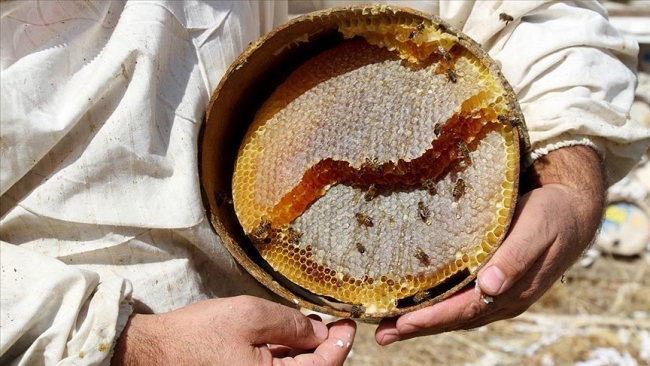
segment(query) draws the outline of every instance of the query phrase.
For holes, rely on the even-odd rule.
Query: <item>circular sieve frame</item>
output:
[[[338,29],[340,22],[348,18],[357,18],[377,16],[404,17],[426,21],[445,27],[445,31],[457,37],[457,42],[476,56],[502,84],[510,112],[522,122],[513,132],[516,152],[528,147],[525,123],[514,92],[496,64],[477,43],[438,17],[408,8],[380,5],[370,6],[348,6],[322,10],[297,17],[270,32],[249,46],[229,67],[210,99],[199,139],[199,170],[202,194],[207,214],[214,229],[231,255],[257,280],[277,295],[296,306],[339,317],[349,317],[353,315],[364,321],[374,322],[386,317],[393,317],[437,303],[463,288],[475,279],[478,272],[500,245],[505,235],[499,241],[496,248],[476,270],[441,293],[423,302],[386,312],[351,314],[350,304],[341,304],[314,294],[294,284],[272,269],[259,254],[239,224],[232,205],[224,201],[224,195],[231,197],[232,187],[231,182],[239,146],[258,109],[270,94],[302,63],[321,52],[335,46],[343,41]],[[513,192],[513,203],[505,227],[506,234],[512,219],[517,200],[520,166],[516,165]]]

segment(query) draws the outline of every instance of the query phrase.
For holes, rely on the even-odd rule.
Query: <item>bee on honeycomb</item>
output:
[[[466,189],[466,185],[465,181],[461,178],[458,178],[455,183],[452,189],[452,195],[454,199],[454,200],[458,201],[464,194]]]
[[[416,303],[420,303],[426,300],[430,297],[430,292],[425,290],[417,293],[413,296],[413,301]]]
[[[436,53],[441,56],[441,58],[448,62],[452,60],[452,57],[450,53],[446,51],[444,47],[440,45],[439,45],[437,50]]]
[[[415,258],[418,259],[421,266],[426,266],[426,267],[430,266],[431,262],[430,261],[429,255],[424,252],[424,250],[419,247],[416,248]]]
[[[436,195],[437,193],[437,187],[435,183],[432,179],[425,179],[422,184],[425,189],[427,190],[430,195]]]
[[[371,201],[376,196],[377,192],[376,184],[371,184],[370,186],[364,195],[365,202],[366,201]]]
[[[419,216],[422,221],[428,224],[430,224],[430,211],[428,207],[421,201],[418,202],[418,207],[417,211]]]
[[[434,133],[436,137],[439,137],[441,132],[440,129],[440,123],[436,123],[434,126]]]
[[[457,73],[453,70],[451,69],[447,69],[445,72],[449,82],[456,83],[458,78],[458,77]]]
[[[424,31],[425,27],[426,26],[422,23],[416,26],[416,30],[412,31],[409,35],[409,39],[411,39],[411,40],[415,38]]]
[[[271,226],[271,222],[266,219],[261,219],[256,230],[252,234],[253,241],[257,244],[266,243],[270,241],[270,238],[268,238],[268,234],[270,230]]]
[[[507,124],[517,129],[521,138],[523,139],[524,145],[526,148],[530,148],[530,140],[528,134],[525,129],[525,127],[522,120],[516,117],[512,116],[508,116],[501,114],[497,116],[497,120],[502,123]]]
[[[459,149],[460,155],[459,157],[464,159],[469,160],[470,158],[469,150],[467,146],[464,141],[463,142],[462,140],[457,143]]]
[[[362,226],[369,227],[375,226],[371,217],[363,213],[356,213],[355,216],[356,219],[358,224]]]
[[[287,230],[287,241],[292,244],[296,244],[299,243],[303,235],[303,233],[296,229],[290,226]]]
[[[497,116],[497,120],[502,123],[507,123],[511,125],[512,127],[516,127],[520,125],[521,121],[517,118],[516,117],[508,116],[501,114]]]
[[[373,172],[377,173],[381,173],[383,169],[377,158],[376,157],[371,159],[366,157],[365,162],[362,166],[362,168],[365,168],[370,170]]]

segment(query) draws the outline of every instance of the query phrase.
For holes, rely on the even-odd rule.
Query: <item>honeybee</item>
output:
[[[446,71],[446,75],[449,81],[456,84],[458,76],[456,72],[455,71],[451,69],[447,69]]]
[[[364,225],[362,226],[370,227],[375,226],[371,217],[363,213],[357,213],[356,212],[355,217],[359,225]]]
[[[294,227],[289,227],[287,230],[288,243],[296,244],[299,242],[303,235],[303,233],[298,230],[293,228]]]
[[[452,189],[452,194],[453,198],[457,201],[458,200],[462,197],[465,192],[466,188],[466,184],[462,178],[458,178],[454,185]]]
[[[428,224],[430,223],[430,212],[427,206],[421,201],[419,201],[418,204],[418,214],[422,221]]]
[[[353,318],[358,318],[363,314],[364,310],[362,306],[360,305],[352,305],[350,312],[350,317]]]
[[[497,118],[499,122],[504,123],[509,123],[512,127],[517,128],[520,136],[523,140],[526,149],[530,148],[530,142],[529,137],[523,126],[522,122],[519,118],[511,116],[502,115],[498,115]]]
[[[428,291],[423,291],[416,293],[413,297],[413,301],[416,303],[420,303],[426,300],[430,297],[430,292]]]
[[[499,17],[500,20],[505,22],[507,26],[509,23],[515,19],[512,16],[506,13],[501,13],[500,12]]]
[[[425,28],[425,25],[422,23],[416,26],[416,30],[411,32],[409,35],[409,39],[413,39],[423,32]]]
[[[435,182],[431,179],[427,179],[423,181],[423,185],[425,189],[426,188],[430,195],[434,195],[437,194],[437,188]]]
[[[374,172],[379,173],[383,172],[382,171],[382,166],[379,162],[377,158],[376,157],[371,159],[366,157],[365,162],[362,166],[362,167],[367,168]]]
[[[251,234],[251,238],[254,244],[267,244],[272,240],[268,236],[268,232],[271,227],[271,222],[265,219],[261,219],[258,228]]]
[[[516,127],[520,125],[521,123],[519,119],[518,118],[504,115],[502,115],[501,114],[497,116],[498,121],[502,123],[509,123],[512,127]]]
[[[437,53],[446,61],[451,61],[452,59],[452,57],[450,53],[446,51],[446,49],[442,46],[439,45],[438,48]]]
[[[461,156],[459,156],[465,159],[470,159],[469,150],[466,144],[461,140],[462,141],[458,141],[458,145]]]
[[[267,232],[269,231],[271,227],[271,223],[270,221],[266,219],[261,219],[258,227],[253,234],[256,237],[261,237],[266,236]]]
[[[364,254],[366,251],[366,249],[364,245],[358,242],[354,245],[356,245],[356,248],[359,253]]]
[[[427,254],[419,247],[416,248],[415,258],[419,260],[420,264],[420,265],[429,267],[428,266],[430,265],[430,260],[428,254]]]
[[[441,132],[440,129],[441,128],[440,123],[436,123],[434,126],[434,133],[436,137],[439,137]]]
[[[509,120],[511,126],[516,128],[520,128],[522,124],[521,120],[520,119],[515,117],[511,117]]]
[[[376,196],[377,192],[376,185],[372,183],[364,195],[365,202],[366,201],[371,201]]]

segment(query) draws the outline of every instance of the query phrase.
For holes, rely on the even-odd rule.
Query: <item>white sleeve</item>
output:
[[[130,296],[132,287],[127,280],[115,279],[100,283],[98,274],[69,266],[57,260],[3,241],[0,248],[0,269],[2,276],[2,290],[0,294],[0,306],[2,310],[0,321],[0,363],[4,365],[13,364],[19,365],[50,364],[74,365],[109,364],[114,343],[125,325],[131,312]]]
[[[467,34],[484,45],[494,59],[499,63],[504,74],[516,92],[528,127],[532,148],[526,158],[525,165],[530,165],[536,159],[557,148],[579,144],[593,147],[603,156],[608,174],[608,183],[611,184],[620,179],[637,163],[650,144],[650,130],[631,119],[628,113],[633,101],[636,84],[636,64],[638,44],[622,37],[608,20],[605,10],[596,2],[514,2],[476,3],[464,25]],[[498,18],[502,11],[514,17],[514,21],[507,25]]]

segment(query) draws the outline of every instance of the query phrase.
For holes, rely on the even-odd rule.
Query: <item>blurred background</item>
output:
[[[526,312],[514,319],[499,322],[471,331],[452,333],[401,342],[385,347],[378,346],[374,339],[375,325],[359,323],[359,331],[351,354],[345,365],[518,365],[524,363],[531,365],[575,365],[586,366],[609,365],[650,365],[650,172],[649,155],[647,151],[645,157],[628,176],[609,190],[610,203],[606,210],[604,222],[593,246],[564,276],[564,281],[558,281],[547,294]],[[650,1],[610,1],[600,1],[609,11],[611,20],[623,35],[639,42],[639,83],[634,104],[630,116],[650,129]]]

